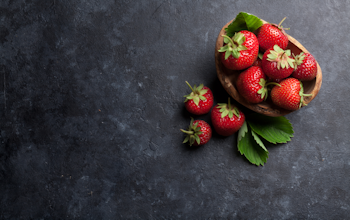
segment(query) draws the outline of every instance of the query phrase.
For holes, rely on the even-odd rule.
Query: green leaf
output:
[[[268,151],[258,135],[252,130],[251,133],[252,131],[252,135],[258,145],[262,148],[267,152],[268,152]]]
[[[229,110],[225,109],[224,109],[221,115],[221,118],[223,118],[229,114]]]
[[[200,140],[199,136],[195,136],[195,139],[198,145],[200,144]]]
[[[199,98],[200,97],[196,96],[193,98],[194,103],[198,106],[199,104]]]
[[[252,130],[263,138],[269,142],[274,144],[279,143],[285,143],[291,140],[291,136],[292,138],[294,133],[292,125],[289,121],[289,120],[282,116],[278,117],[271,117],[259,114],[251,114],[247,120],[249,125]]]
[[[237,51],[241,51],[249,49],[247,47],[243,45],[239,45],[237,48]]]
[[[248,128],[247,123],[245,120],[242,126],[238,132],[238,140],[237,138],[238,142],[237,143],[243,138],[248,131]]]
[[[186,136],[183,142],[183,143],[187,143],[189,140],[189,136]]]
[[[195,140],[195,136],[194,135],[190,135],[189,140],[190,138],[190,146],[192,146],[194,144]]]
[[[227,45],[226,45],[222,47],[217,51],[220,52],[226,52],[228,50],[229,46]],[[224,39],[226,39],[225,37]]]
[[[226,30],[226,34],[230,37],[233,37],[236,32],[243,30],[247,30],[252,32],[259,28],[263,24],[260,18],[259,18],[254,15],[244,12],[240,12],[233,21],[225,30]]]
[[[202,89],[199,91],[199,95],[203,95],[207,93],[208,90],[204,89]]]
[[[203,89],[204,85],[202,84],[201,84],[196,88],[198,91]]]
[[[232,118],[233,116],[233,111],[229,111],[228,116],[229,114],[229,118]]]
[[[232,51],[232,56],[235,58],[239,58],[240,56],[240,55],[239,51],[235,50]]]
[[[229,38],[224,37],[224,43],[227,44],[231,42]],[[229,46],[227,45],[226,45],[227,47]]]
[[[249,129],[246,124],[241,127],[241,128],[238,135],[238,148],[239,152],[243,155],[253,164],[258,165],[256,166],[263,165],[266,163],[268,156],[268,151],[262,148],[256,141],[253,136],[253,132],[248,132]]]
[[[225,60],[233,53],[231,51],[227,50],[225,53]]]
[[[237,107],[236,106],[233,110],[233,112],[238,118],[240,113],[239,111]]]

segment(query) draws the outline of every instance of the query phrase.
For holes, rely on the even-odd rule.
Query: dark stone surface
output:
[[[350,140],[347,134],[350,130],[349,103],[349,38],[350,5],[345,1],[248,1],[244,0],[230,1],[172,1],[97,0],[93,1],[71,0],[2,0],[0,4],[0,112],[1,116],[0,177],[0,219],[231,219],[347,219],[350,212]],[[287,32],[298,40],[315,56],[323,71],[323,83],[319,95],[305,108],[286,116],[293,123],[295,134],[290,143],[269,147],[269,159],[264,167],[253,166],[237,152],[236,135],[224,138],[214,134],[209,144],[197,149],[190,149],[182,144],[183,136],[179,129],[188,127],[190,116],[184,109],[183,96],[189,92],[185,80],[193,84],[203,83],[212,88],[216,102],[225,102],[228,96],[217,80],[214,59],[214,46],[219,30],[240,11],[247,11],[275,24],[287,15],[284,26],[292,28]],[[210,122],[209,115],[197,117]]]

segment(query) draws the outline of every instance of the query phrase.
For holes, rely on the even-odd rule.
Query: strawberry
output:
[[[294,70],[294,60],[291,56],[291,51],[289,50],[285,50],[281,49],[278,45],[274,45],[273,48],[268,49],[264,54],[262,60],[262,67],[265,74],[269,77],[273,79],[282,79],[287,77],[291,75]]]
[[[268,81],[270,82],[274,82],[279,83],[283,80],[285,79],[274,79],[270,77],[268,77]]]
[[[305,96],[310,96],[313,94],[304,94],[304,91],[302,82],[295,78],[289,78],[282,80],[280,83],[279,82],[280,86],[274,86],[272,90],[271,91],[271,98],[274,104],[282,108],[289,110],[295,110],[299,109],[303,105],[305,105],[303,98]]]
[[[257,58],[259,50],[259,46],[258,41],[255,34],[247,30],[243,30],[238,32],[231,38],[226,35],[223,35],[225,45],[218,50],[221,54],[221,61],[225,67],[231,70],[242,70],[247,68],[251,66]]]
[[[189,95],[185,95],[185,108],[191,113],[196,115],[200,115],[208,113],[211,109],[213,105],[214,101],[214,99],[212,91],[207,87],[202,84],[201,84],[197,87],[198,86],[194,85],[193,89],[190,84],[186,81],[186,84],[190,87],[192,91]]]
[[[290,28],[283,28],[283,26],[281,26],[282,22],[287,18],[285,17],[278,25],[274,24],[267,23],[262,25],[259,30],[257,36],[261,52],[264,52],[275,45],[277,45],[284,50],[287,48],[289,40],[284,30],[288,30]]]
[[[211,139],[212,135],[212,130],[209,124],[206,122],[202,120],[195,120],[191,118],[190,126],[189,126],[188,130],[179,129],[186,134],[186,136],[183,142],[183,143],[187,143],[188,142],[190,146],[200,146],[205,144]]]
[[[251,66],[253,67],[250,67],[239,75],[236,82],[238,92],[249,102],[254,103],[259,103],[265,100],[267,100],[266,99],[268,95],[268,91],[267,86],[268,86],[272,84],[276,85],[278,83],[271,82],[267,83],[267,77],[264,73],[261,67],[255,66]]]
[[[243,124],[245,120],[245,116],[243,112],[233,105],[230,104],[230,100],[229,98],[228,103],[228,104],[224,103],[220,103],[218,104],[212,109],[211,116],[212,123],[215,130],[219,135],[225,136],[229,136],[233,134],[239,130]]]
[[[298,79],[302,81],[308,81],[312,80],[316,77],[317,73],[317,64],[315,59],[310,53],[306,53],[302,52],[298,55],[294,56],[295,62],[295,69],[293,73],[292,74],[293,77]]]
[[[260,53],[259,52],[258,57],[254,63],[253,62],[252,66],[257,66],[261,67],[262,59],[263,55],[264,54]]]

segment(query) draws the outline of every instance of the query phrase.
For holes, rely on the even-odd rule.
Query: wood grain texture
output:
[[[217,38],[215,50],[215,61],[216,65],[217,75],[221,83],[224,88],[232,98],[246,107],[258,113],[274,117],[282,116],[294,112],[289,110],[283,109],[273,104],[269,98],[265,101],[261,103],[255,104],[250,103],[241,96],[238,92],[236,88],[236,81],[238,76],[241,71],[235,71],[225,68],[220,59],[220,54],[218,51],[223,45],[223,37],[221,36],[225,34],[225,28],[234,20],[230,20],[221,30]],[[321,87],[322,81],[322,70],[317,62],[317,74],[315,79],[311,81],[303,82],[305,94],[312,94],[312,96],[304,97],[304,103],[307,104],[311,102],[317,95]],[[308,50],[295,39],[288,34],[289,43],[286,49],[290,49],[292,53],[296,55],[302,52],[309,53]],[[263,20],[262,19],[263,23],[268,23]]]

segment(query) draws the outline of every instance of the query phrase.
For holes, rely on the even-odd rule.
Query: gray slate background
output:
[[[166,0],[162,1],[98,0],[2,0],[0,4],[0,123],[1,135],[0,158],[0,219],[241,219],[348,219],[350,211],[350,155],[348,131],[350,130],[349,103],[346,95],[350,93],[349,80],[349,61],[350,3],[346,1],[274,1],[218,0],[214,1]],[[290,143],[269,147],[269,158],[265,166],[259,167],[250,164],[237,150],[236,135],[224,138],[214,134],[209,144],[197,149],[191,149],[182,144],[183,135],[178,129],[187,127],[191,116],[183,107],[184,95],[190,92],[185,80],[193,84],[203,83],[213,89],[216,102],[225,102],[228,96],[216,76],[214,50],[216,38],[222,26],[235,17],[241,11],[249,12],[267,21],[277,23],[286,15],[284,26],[292,28],[287,32],[299,41],[315,56],[323,71],[323,83],[320,93],[307,107],[286,116],[293,123],[295,134]],[[210,122],[209,115],[196,117]]]

